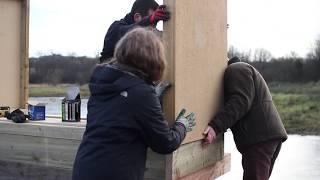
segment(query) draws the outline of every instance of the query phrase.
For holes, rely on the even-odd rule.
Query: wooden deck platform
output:
[[[85,119],[78,123],[71,123],[61,122],[61,119],[49,118],[44,121],[32,121],[27,123],[19,124],[13,123],[12,121],[0,118],[0,178],[9,179],[63,179],[71,179],[72,167],[76,152],[82,138],[86,123]],[[175,179],[205,179],[213,177],[217,177],[229,171],[230,167],[230,155],[225,155],[223,159],[216,159],[223,156],[223,149],[216,147],[222,147],[219,143],[223,142],[223,137],[219,137],[222,139],[204,150],[201,147],[200,142],[189,143],[182,146],[172,154],[166,156],[155,153],[149,150],[148,154],[146,171],[145,175],[145,179],[152,180]],[[169,168],[168,164],[172,165]],[[170,161],[173,163],[166,163]]]

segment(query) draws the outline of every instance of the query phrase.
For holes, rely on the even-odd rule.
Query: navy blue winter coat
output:
[[[150,25],[149,19],[145,18],[141,21],[137,23],[134,22],[132,14],[129,13],[122,19],[111,24],[105,36],[103,49],[101,53],[100,61],[101,63],[107,61],[113,57],[116,44],[126,33],[134,28],[134,27],[141,26],[145,27]]]
[[[140,78],[111,67],[107,65],[98,65],[93,74],[89,85],[91,94],[88,104],[88,112],[86,129],[75,159],[73,171],[73,180],[143,180],[144,176],[146,160],[147,148],[149,147],[154,151],[163,154],[170,153],[177,149],[185,137],[186,129],[181,123],[175,123],[172,128],[168,127],[167,121],[164,118],[159,101],[156,95],[153,87]]]

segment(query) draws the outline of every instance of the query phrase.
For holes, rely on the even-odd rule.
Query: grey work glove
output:
[[[167,81],[164,81],[160,82],[157,86],[156,84],[155,90],[156,94],[159,99],[162,105],[163,94],[164,95],[167,90],[171,87],[171,84]]]
[[[182,123],[186,128],[187,133],[188,132],[192,131],[194,126],[196,125],[195,119],[195,115],[192,111],[189,115],[185,116],[183,115],[186,113],[186,109],[182,109],[176,119],[176,122]]]

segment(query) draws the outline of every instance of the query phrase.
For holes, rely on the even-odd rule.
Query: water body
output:
[[[283,143],[282,148],[278,157],[275,164],[270,180],[320,180],[320,136],[309,136],[293,135],[289,135],[288,140]],[[231,171],[222,177],[218,178],[218,180],[241,180],[243,172],[241,164],[241,155],[236,149],[233,139],[233,134],[229,130],[225,135],[225,152],[231,153]]]
[[[30,97],[28,101],[28,103],[33,104],[42,103],[46,104],[46,116],[57,116],[61,117],[61,105],[63,97]],[[88,99],[81,99],[81,118],[86,118],[87,112],[87,105]]]
[[[288,139],[283,145],[277,160],[276,161],[273,172],[271,176],[270,180],[320,180],[320,136],[311,136],[289,135]],[[226,174],[217,180],[241,180],[242,176],[241,155],[236,149],[233,139],[232,133],[229,130],[225,135],[225,153],[231,153],[231,171]],[[28,103],[46,103],[46,115],[61,116],[61,102],[62,98],[58,97],[39,97],[35,98],[30,98]],[[88,99],[82,99],[81,104],[81,117],[86,119],[87,109],[87,105]]]

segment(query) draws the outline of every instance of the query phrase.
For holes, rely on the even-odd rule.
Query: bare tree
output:
[[[251,60],[251,50],[247,51],[240,52],[238,49],[233,46],[230,46],[228,52],[228,58],[231,58],[236,56],[240,58],[242,61],[246,61],[247,62]]]
[[[239,55],[240,53],[238,50],[238,49],[231,45],[228,50],[228,55],[227,53],[228,58],[231,58]]]
[[[271,53],[268,50],[261,48],[257,49],[255,49],[254,56],[254,61],[265,62],[270,61],[273,57]]]
[[[299,57],[299,56],[295,51],[291,51],[286,57],[286,59],[298,59]]]
[[[313,49],[312,48],[311,52],[308,53],[307,57],[310,59],[314,59],[320,61],[320,35],[317,40],[315,42]]]

